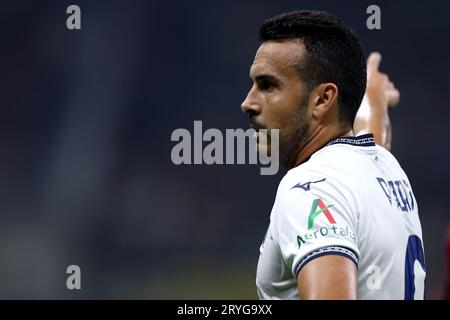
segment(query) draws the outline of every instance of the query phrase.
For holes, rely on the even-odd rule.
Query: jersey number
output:
[[[416,284],[419,286],[424,286],[415,281],[415,261],[419,262],[424,272],[426,272],[426,267],[422,243],[419,237],[415,235],[411,235],[408,240],[407,251],[406,249],[405,268],[405,300],[414,300],[415,293],[416,289]],[[417,281],[421,281],[420,277]]]

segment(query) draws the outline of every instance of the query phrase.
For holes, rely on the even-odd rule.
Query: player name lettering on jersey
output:
[[[377,177],[378,182],[385,194],[391,205],[393,204],[393,199],[398,209],[404,212],[411,212],[414,208],[414,198],[410,187],[408,183],[404,180],[386,180],[382,178]]]

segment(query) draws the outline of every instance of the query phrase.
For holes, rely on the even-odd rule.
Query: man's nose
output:
[[[241,105],[241,108],[244,113],[251,115],[260,114],[261,112],[261,107],[257,100],[255,96],[255,86],[253,86],[248,93],[247,96]]]

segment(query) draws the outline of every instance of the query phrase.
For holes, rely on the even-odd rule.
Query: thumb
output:
[[[369,56],[367,60],[367,71],[368,73],[372,73],[378,71],[380,63],[382,59],[382,57],[380,53],[378,52],[372,52]]]

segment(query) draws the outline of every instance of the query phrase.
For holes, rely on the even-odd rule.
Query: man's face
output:
[[[270,136],[270,129],[279,129],[279,140],[280,162],[288,168],[308,138],[309,132],[309,121],[311,113],[308,109],[308,97],[305,96],[304,83],[300,78],[296,65],[302,61],[304,49],[299,40],[287,40],[285,41],[267,41],[260,46],[250,69],[250,75],[253,85],[242,105],[242,110],[250,116],[250,125],[256,129],[267,129]],[[260,152],[267,152],[270,148],[270,137],[268,142],[264,139],[258,139],[258,148]]]

